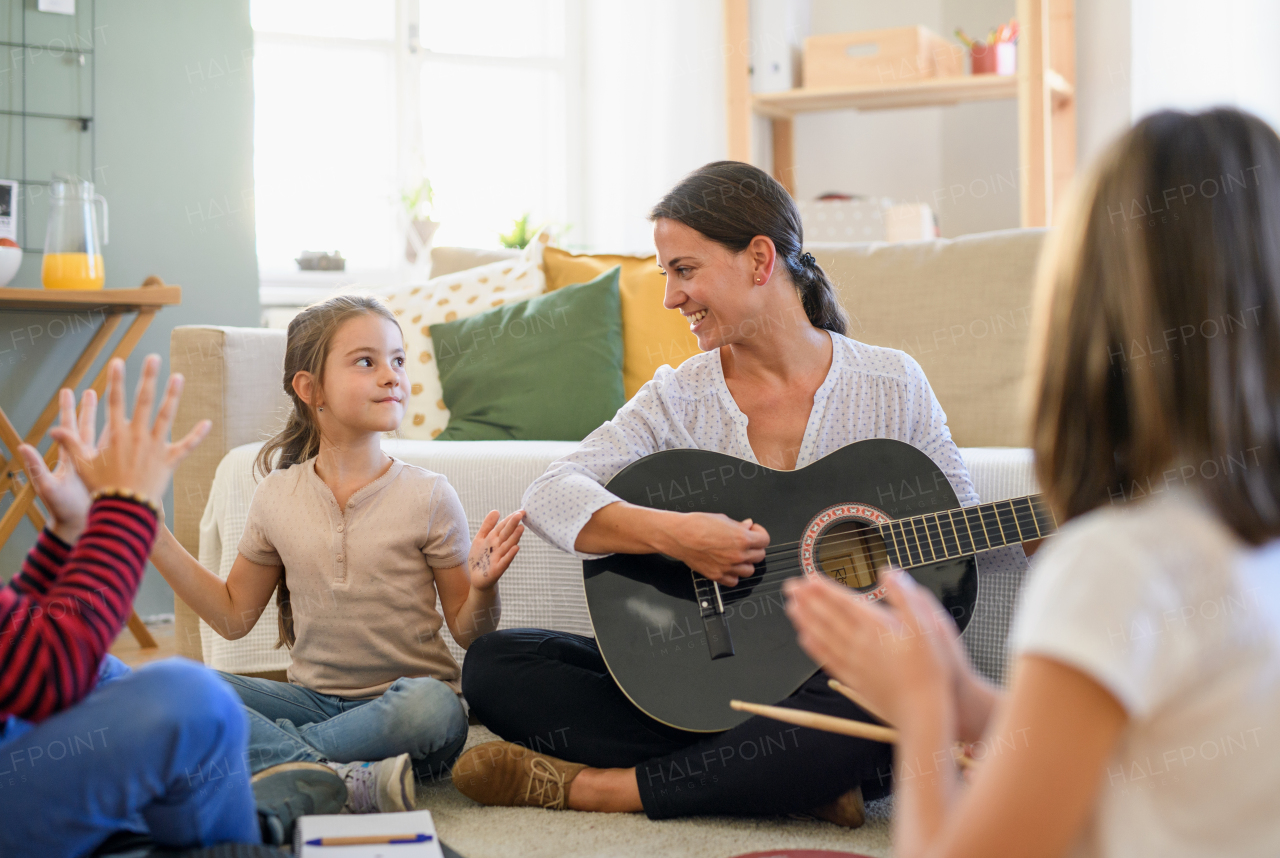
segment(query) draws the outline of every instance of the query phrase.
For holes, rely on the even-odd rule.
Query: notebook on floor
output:
[[[419,810],[397,813],[320,815],[304,816],[298,821],[295,831],[294,852],[300,858],[444,858],[430,811]],[[350,842],[377,838],[383,842]]]

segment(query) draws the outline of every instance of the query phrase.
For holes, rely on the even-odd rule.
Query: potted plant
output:
[[[433,189],[429,179],[424,178],[417,186],[401,191],[401,199],[409,220],[409,230],[406,236],[406,259],[411,263],[416,263],[419,253],[425,252],[430,246],[433,237],[440,224],[431,219],[433,200]]]
[[[509,249],[524,249],[528,243],[541,227],[532,227],[530,223],[531,215],[527,212],[518,219],[514,220],[511,232],[504,234],[499,232],[499,240],[503,247]]]

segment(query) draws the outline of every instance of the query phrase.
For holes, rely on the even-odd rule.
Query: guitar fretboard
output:
[[[1039,494],[894,520],[878,526],[891,562],[904,569],[950,559],[959,558],[1010,544],[1020,543],[1050,535],[1056,530],[1056,521]]]

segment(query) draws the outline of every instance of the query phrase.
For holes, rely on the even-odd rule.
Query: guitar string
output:
[[[903,527],[914,524],[927,529],[930,525],[924,520],[930,516],[940,516],[944,514],[961,510],[976,510],[978,507],[957,507],[935,513],[928,513],[907,518],[893,519],[881,525],[866,523],[866,527],[878,529],[883,526],[897,524]],[[802,544],[804,540],[797,540],[770,544],[769,548],[780,548]],[[996,511],[997,519],[995,530],[1006,529],[1010,526],[1006,523],[1001,524],[998,511]],[[1022,523],[1017,517],[1017,510],[1012,510],[1015,517],[1015,532]],[[957,521],[950,520],[954,533],[960,533]],[[1032,510],[1031,525],[1039,529],[1039,525]],[[985,525],[990,529],[991,525],[987,521],[980,519],[980,526]],[[943,521],[939,518],[935,523],[935,527],[940,526]],[[966,522],[970,531],[973,527],[972,523]],[[991,504],[1004,503],[1007,501],[998,501]],[[1027,539],[1041,538],[1038,536]],[[1012,500],[1021,500],[1020,497]],[[913,534],[913,538],[919,540]]]
[[[756,581],[761,580],[752,576],[739,579],[740,584],[734,587],[722,588],[721,593],[722,599],[727,599],[738,593],[742,593],[746,596],[754,595],[758,593],[775,592],[781,589],[786,580],[796,576],[789,576],[780,580],[774,580],[767,583],[741,590],[737,587],[752,583],[753,577]],[[766,564],[765,575],[780,575],[802,569],[804,564],[777,565]],[[877,570],[889,565],[887,552],[873,553],[873,559],[881,559],[885,563],[877,563]],[[699,575],[704,580],[711,582],[703,576]],[[695,575],[699,574],[690,570]]]
[[[928,543],[923,543],[917,546],[917,553],[921,558],[918,563],[912,559],[910,550],[903,551],[896,547],[893,552],[901,557],[905,553],[909,564],[901,564],[899,568],[915,568],[940,562],[959,559],[1011,544],[1020,544],[1020,540],[1012,541],[980,548],[970,545],[973,550],[963,551],[957,555],[945,554],[939,558],[936,551],[931,551],[931,556],[925,557],[923,549]],[[803,562],[778,563],[778,559],[787,558],[799,559],[799,549],[788,549],[783,551],[766,552],[764,564],[766,574],[773,572],[783,573],[803,569]],[[880,547],[872,549],[872,557],[877,568],[896,565],[892,562],[887,542]],[[838,549],[846,545],[861,541],[861,536],[855,535],[820,542],[820,549]],[[942,547],[945,552],[948,546],[944,543]],[[956,546],[960,548],[958,540]]]
[[[799,564],[785,566],[775,566],[767,567],[764,574],[768,575],[772,578],[776,576],[783,576],[780,580],[775,579],[744,589],[737,589],[745,584],[750,584],[755,576],[739,579],[740,583],[736,586],[726,589],[722,588],[721,593],[722,600],[732,602],[741,601],[754,595],[772,594],[780,591],[785,585],[785,581],[802,576],[788,574],[799,570],[803,576],[803,566]],[[877,564],[877,584],[879,580],[879,570],[892,565],[886,562]],[[887,561],[887,555],[883,555],[880,559]],[[740,598],[733,598],[737,594],[741,594]]]
[[[992,546],[990,537],[984,529],[983,536],[988,545],[983,548],[977,548],[971,535],[967,541],[971,549],[966,551],[961,548],[960,530],[952,520],[953,541],[960,554],[953,556],[946,553],[939,559],[932,539],[921,539],[913,531],[909,539],[915,543],[916,552],[921,558],[920,562],[911,561],[911,548],[904,533],[901,538],[890,531],[891,540],[883,541],[880,547],[871,549],[872,559],[877,570],[894,565],[891,561],[889,547],[891,541],[894,554],[907,557],[911,564],[899,567],[908,569],[971,556],[1005,545],[1018,544],[1024,541],[1016,516],[1017,510],[1012,510],[1015,515],[1015,530],[1019,538],[1007,539],[1002,531],[1009,526],[997,520],[995,527],[1001,540],[1000,545]],[[801,545],[801,541],[772,544],[765,552],[765,574],[783,574],[803,569],[803,562],[777,563],[780,558],[799,558],[800,549],[787,547]],[[722,589],[721,598],[732,602],[742,601],[756,594],[771,594],[780,590],[792,576],[787,576],[781,580],[741,590],[736,587]],[[865,533],[873,530],[884,540],[884,534],[880,532],[881,525],[866,523],[864,534],[856,534],[818,541],[819,549],[831,550],[862,541]],[[895,519],[885,523],[904,525],[909,522],[922,520],[932,513],[910,518]],[[943,551],[948,553],[947,540],[940,533],[939,538]],[[1038,525],[1033,516],[1032,525],[1037,527],[1037,535],[1028,539],[1040,538]],[[930,550],[931,557],[925,560],[924,551],[926,545]],[[695,575],[711,583],[710,579],[689,570]],[[746,577],[739,580],[750,582],[752,577]],[[966,521],[971,534],[973,526]],[[899,538],[903,540],[902,545],[898,543]],[[738,598],[733,597],[738,594],[743,594]],[[955,509],[974,509],[960,507]]]
[[[863,539],[863,533],[874,531],[880,535],[886,546],[893,542],[895,553],[910,553],[910,544],[906,544],[907,552],[903,552],[897,545],[898,535],[892,533],[892,540],[884,538],[884,534],[879,532],[879,525],[870,525],[861,533],[825,539],[819,538],[815,545],[825,548],[843,545]],[[765,549],[765,558],[793,553],[798,553],[798,549],[788,547],[802,544],[803,540],[790,542],[774,543]],[[1002,531],[999,535],[999,539],[1004,540],[1000,545],[991,545],[991,538],[984,530],[983,537],[989,546],[966,553],[975,553],[1010,544],[1041,538],[1039,534],[1024,539],[1018,538],[1006,538]],[[917,547],[922,555],[924,547],[932,547],[934,540],[927,538],[923,539],[913,532],[909,538]],[[975,540],[971,537],[961,540],[960,534],[964,531],[954,528],[952,541],[959,547],[961,541],[966,541],[973,545]],[[943,550],[947,550],[947,538],[940,533],[939,537]],[[901,520],[894,520],[889,523],[896,523]],[[908,537],[903,536],[904,543]],[[1009,529],[1006,524],[1003,529]],[[1019,531],[1018,537],[1023,536]],[[972,526],[968,530],[972,533]],[[936,556],[936,549],[932,552]],[[1001,530],[997,525],[996,530]]]
[[[752,576],[741,578],[738,586],[722,588],[721,593],[722,602],[733,603],[744,601],[755,595],[770,595],[780,591],[787,581],[801,576],[785,574],[804,568],[802,564],[790,565],[767,565],[764,575],[786,575],[780,580],[774,580],[754,586],[750,586],[753,580],[761,580]],[[932,565],[936,563],[970,557],[983,552],[973,552],[958,557],[944,558],[940,560],[929,560],[907,567],[907,571],[913,568]],[[877,570],[894,565],[888,561],[887,552],[875,552],[872,557],[886,562],[876,564]],[[851,589],[866,590],[849,584],[845,583]],[[698,576],[709,582],[704,576]]]

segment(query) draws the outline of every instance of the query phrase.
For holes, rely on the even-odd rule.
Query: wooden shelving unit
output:
[[[849,109],[860,110],[877,110],[954,104],[970,101],[1015,98],[1017,94],[1017,79],[1011,76],[982,75],[938,78],[889,86],[865,86],[830,88],[804,88],[784,92],[754,95],[751,100],[754,113],[774,119],[790,119],[802,112]]]
[[[1075,170],[1075,121],[1074,0],[1017,0],[1017,18],[1021,29],[1017,76],[969,75],[927,79],[890,85],[800,89],[756,95],[750,93],[750,57],[738,50],[726,52],[726,80],[729,157],[734,160],[751,161],[751,115],[760,115],[771,119],[773,138],[772,175],[794,194],[794,117],[801,113],[834,110],[884,110],[949,105],[982,100],[1017,99],[1019,106],[1019,158],[1022,226],[1048,226],[1055,200],[1060,196]],[[749,0],[724,0],[726,41],[731,45],[750,45]]]

